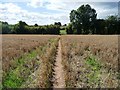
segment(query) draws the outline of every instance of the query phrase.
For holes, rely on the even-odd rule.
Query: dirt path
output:
[[[55,81],[53,85],[54,88],[65,88],[64,74],[63,67],[61,63],[62,61],[61,47],[61,41],[59,40],[58,52],[57,53],[55,66],[54,71],[55,69],[55,76],[54,74]]]

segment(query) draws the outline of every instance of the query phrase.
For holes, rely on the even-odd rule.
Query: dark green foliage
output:
[[[19,23],[14,25],[10,25],[6,22],[2,22],[2,33],[5,34],[10,34],[8,33],[17,34],[59,34],[60,32],[60,26],[58,25],[50,25],[38,26],[36,23],[33,27],[32,25],[30,26],[25,23],[26,22],[19,21]]]
[[[56,25],[48,25],[44,26],[45,28],[44,27],[45,31],[43,34],[59,34],[60,32],[60,26]]]
[[[61,26],[61,22],[55,22],[54,25],[56,25]]]
[[[38,24],[33,25],[36,26],[38,26]]]
[[[67,35],[68,34],[73,34],[72,24],[70,22],[66,28]]]
[[[110,16],[106,19],[97,19],[97,14],[95,9],[91,8],[91,6],[87,4],[88,5],[84,5],[80,6],[77,10],[72,10],[70,13],[70,22],[67,26],[66,24],[62,26],[61,22],[55,22],[54,25],[49,25],[39,26],[38,24],[32,25],[31,26],[26,24],[25,22],[21,21],[19,21],[19,23],[14,25],[10,25],[6,22],[0,22],[0,26],[2,23],[2,34],[32,34],[61,34],[60,31],[61,30],[67,29],[66,30],[67,34],[120,34],[120,29],[119,31],[120,25],[120,18],[117,16]]]
[[[8,23],[7,22],[0,22],[1,23],[2,23],[2,34],[5,34],[10,33],[10,29]]]
[[[72,27],[76,30],[77,34],[81,34],[81,33],[85,34],[89,34],[90,32],[90,28],[96,19],[96,17],[97,15],[95,10],[91,8],[91,6],[87,4],[88,5],[83,5],[76,10],[72,10],[70,14],[70,21],[72,25]]]
[[[120,23],[117,19],[117,16],[109,16],[106,20],[107,30],[108,28],[108,34],[117,34],[118,32],[118,23]]]
[[[96,23],[95,24],[96,31],[94,32],[97,34],[107,34],[107,30],[105,30],[106,24],[105,20],[103,19],[97,19]]]
[[[120,32],[119,28],[120,26],[120,18],[119,20],[118,16],[110,16],[106,19],[96,19],[97,16],[96,11],[95,9],[91,8],[91,6],[87,4],[88,5],[84,5],[80,6],[77,10],[72,10],[70,14],[70,23],[67,27],[66,30],[68,34],[119,34]]]
[[[28,30],[24,27],[28,25],[24,22],[20,21],[19,21],[19,23],[14,26],[14,33],[19,34],[27,34],[28,32]]]

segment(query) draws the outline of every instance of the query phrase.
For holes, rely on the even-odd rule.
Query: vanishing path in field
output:
[[[62,61],[61,47],[61,41],[59,40],[58,50],[57,53],[55,65],[54,70],[55,70],[54,74],[56,74],[54,76],[55,80],[53,84],[53,87],[56,88],[65,88],[65,84],[64,75],[63,67],[61,63]]]

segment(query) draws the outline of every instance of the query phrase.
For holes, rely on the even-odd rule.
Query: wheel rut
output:
[[[58,47],[56,59],[54,70],[54,79],[53,88],[65,88],[65,84],[64,73],[62,62],[62,58],[61,47],[61,40],[59,40],[58,45]]]

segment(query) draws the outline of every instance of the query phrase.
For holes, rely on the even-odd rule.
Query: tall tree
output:
[[[39,25],[37,24],[33,25],[36,27]]]
[[[55,22],[54,25],[62,26],[60,25],[62,25],[61,22]]]
[[[116,16],[111,15],[113,16],[108,16],[108,18],[106,20],[108,32],[108,34],[114,34],[118,33],[118,17]]]
[[[72,10],[70,14],[70,21],[72,24],[72,26],[75,30],[76,28],[77,33],[80,33],[78,34],[82,33],[89,34],[90,32],[91,27],[94,23],[96,21],[97,13],[96,15],[96,10],[92,8],[91,7],[91,6],[87,4],[88,5],[83,5],[76,10]]]
[[[72,24],[70,22],[66,28],[67,35],[68,34],[73,34]]]
[[[6,34],[10,33],[10,31],[9,24],[6,22],[1,22],[2,24],[2,34]]]
[[[107,34],[109,32],[104,28],[106,27],[106,23],[104,19],[97,19],[95,24],[96,32],[94,33],[99,34]]]
[[[25,25],[26,26],[28,25],[24,22],[22,21],[18,21],[20,22],[14,26],[14,33],[22,34],[26,34],[29,33],[27,29],[25,29]]]

